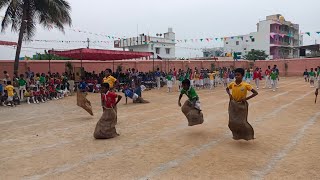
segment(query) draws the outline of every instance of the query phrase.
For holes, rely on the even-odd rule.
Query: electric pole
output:
[[[87,40],[87,49],[89,49],[90,41],[88,37]]]

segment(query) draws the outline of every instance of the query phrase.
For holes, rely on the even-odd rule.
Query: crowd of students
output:
[[[48,74],[32,73],[29,68],[25,74],[15,75],[12,78],[7,72],[3,72],[4,79],[0,81],[0,98],[2,106],[10,105],[12,106],[20,104],[20,102],[33,103],[38,103],[63,98],[72,92],[77,88],[90,92],[96,93],[100,92],[101,86],[105,80],[106,76],[106,70],[99,73],[91,72],[85,72],[80,82],[80,86],[74,86],[74,81],[69,81],[69,79],[74,79],[74,75],[66,73],[61,74],[57,73],[46,73]],[[182,82],[186,79],[190,80],[190,86],[196,89],[213,89],[219,86],[227,87],[230,83],[235,81],[235,69],[223,67],[211,70],[207,69],[198,69],[198,68],[183,70],[170,69],[168,73],[161,71],[158,67],[155,72],[140,72],[134,68],[116,72],[108,71],[110,76],[117,79],[114,89],[119,92],[123,92],[127,97],[136,98],[136,94],[141,98],[141,86],[142,90],[155,88],[159,89],[166,84],[168,92],[173,92],[174,85],[178,85],[178,91],[182,90]],[[275,64],[273,68],[269,67],[263,72],[260,67],[246,69],[242,80],[250,84],[253,81],[258,91],[260,87],[260,82],[264,77],[265,81],[264,88],[271,88],[274,92],[278,88],[279,74],[279,70]],[[306,70],[303,74],[306,82],[310,82],[310,86],[314,88],[316,79],[320,79],[320,66],[315,69],[311,68],[310,71]]]
[[[167,83],[168,92],[172,92],[172,85],[178,82],[179,92],[182,88],[182,82],[185,78],[190,80],[190,86],[191,86],[197,89],[212,89],[220,85],[224,87],[227,87],[229,83],[233,82],[235,79],[235,69],[223,67],[224,68],[218,68],[214,70],[203,69],[199,69],[195,68],[194,70],[188,68],[186,71],[180,70],[176,71],[171,69],[167,75],[166,73],[165,79]],[[250,68],[246,69],[242,80],[250,84],[253,80],[258,90],[260,87],[260,81],[265,77],[265,84],[264,88],[272,88],[274,92],[278,88],[279,74],[279,70],[276,65],[271,69],[270,65],[263,73],[261,68],[258,67],[254,69]],[[156,81],[160,81],[159,77]],[[158,84],[157,86],[159,89],[160,87]],[[159,71],[159,69],[156,70]],[[157,77],[157,71],[156,74]]]
[[[4,77],[0,82],[0,94],[1,106],[8,106],[6,105],[13,106],[20,105],[21,102],[26,102],[27,104],[34,103],[36,104],[43,103],[49,100],[55,100],[63,98],[70,93],[70,84],[68,80],[69,75],[65,73],[62,74],[56,73],[51,74],[51,73],[46,74],[34,73],[29,70],[29,71],[24,74],[10,76],[7,71],[3,71]]]
[[[305,82],[309,82],[310,83],[310,87],[313,87],[311,88],[315,87],[316,80],[317,81],[319,81],[320,79],[320,66],[316,67],[318,68],[311,68],[309,72],[308,69],[305,69],[304,73],[303,74],[305,81]],[[319,87],[319,82],[318,85]]]

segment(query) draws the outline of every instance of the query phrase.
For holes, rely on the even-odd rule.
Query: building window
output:
[[[228,42],[225,43],[228,44]]]
[[[254,42],[255,42],[255,38],[252,38],[251,41]]]
[[[248,49],[244,48],[244,52],[245,51]]]
[[[170,54],[170,48],[166,48],[166,54]]]
[[[251,51],[254,51],[256,49],[251,49]]]
[[[239,41],[236,41],[236,45],[239,45]]]
[[[133,49],[129,49],[129,51],[133,52]]]
[[[245,41],[248,42],[248,40]]]
[[[157,47],[156,50],[156,54],[160,54],[160,48]]]

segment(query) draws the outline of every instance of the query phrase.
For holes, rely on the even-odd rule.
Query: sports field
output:
[[[177,89],[171,94],[166,93],[166,88],[144,92],[142,97],[151,102],[150,104],[132,104],[124,105],[124,99],[118,105],[118,121],[117,130],[120,136],[110,140],[95,140],[93,136],[94,128],[102,113],[99,94],[89,94],[88,98],[93,106],[94,113],[93,117],[76,105],[76,96],[68,97],[61,100],[38,104],[24,104],[16,108],[6,107],[0,107],[0,179],[113,179],[222,179],[320,179],[320,119],[319,104],[314,103],[314,89],[304,82],[303,78],[280,78],[279,89],[275,92],[269,89],[260,89],[257,97],[249,101],[249,120],[255,131],[255,141],[236,141],[232,139],[231,132],[228,127],[228,98],[224,88],[220,86],[213,90],[198,90],[205,120],[204,124],[192,127],[187,127],[187,121],[177,104],[178,94]]]

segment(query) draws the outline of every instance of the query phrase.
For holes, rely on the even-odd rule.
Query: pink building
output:
[[[269,55],[269,59],[284,59],[299,58],[299,48],[302,44],[302,37],[299,33],[299,25],[286,21],[282,15],[277,14],[275,15],[267,16],[266,19],[261,21],[257,23],[257,31],[246,35],[242,35],[233,37],[229,37],[225,38],[224,49],[226,53],[231,53],[236,52],[239,54],[244,55],[253,49],[258,50],[263,50]]]

